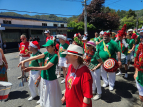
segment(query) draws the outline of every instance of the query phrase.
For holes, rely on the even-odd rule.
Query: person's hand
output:
[[[64,104],[66,100],[65,101],[65,96],[63,96],[61,100],[62,104]]]
[[[97,68],[94,68],[90,71],[94,72],[96,69]]]
[[[18,67],[21,66],[21,69],[25,69],[25,63],[26,62],[22,61],[18,64]]]
[[[25,72],[28,72],[33,69],[30,67],[28,67],[22,70]]]
[[[119,68],[120,67],[121,67],[122,64],[121,61],[118,61]]]
[[[136,81],[137,75],[137,73],[134,74],[134,78]]]
[[[6,69],[8,69],[8,64],[5,64]]]
[[[130,54],[132,51],[133,50],[129,50]]]
[[[41,80],[41,76],[39,75],[40,76],[36,79],[40,81]]]

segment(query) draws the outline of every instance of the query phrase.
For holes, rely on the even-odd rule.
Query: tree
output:
[[[84,22],[80,22],[70,21],[72,22],[68,23],[68,27],[72,27],[73,29],[74,30],[69,30],[69,32],[80,32],[84,31]],[[92,24],[87,23],[87,27],[88,31],[95,30],[95,26]]]
[[[136,12],[130,9],[127,13],[127,18],[134,16],[134,19],[137,15],[134,13]]]
[[[114,29],[118,28],[119,24],[120,24],[118,15],[114,12],[110,12],[110,8],[109,7],[105,8],[108,12],[104,12],[103,9],[104,11],[103,3],[106,1],[104,0],[92,0],[90,4],[87,7],[87,21],[91,24],[93,24],[96,28],[101,30]],[[78,22],[83,21],[84,21],[84,10],[81,15],[80,15],[78,20],[80,21]]]

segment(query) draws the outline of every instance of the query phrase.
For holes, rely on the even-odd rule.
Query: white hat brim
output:
[[[78,56],[83,57],[83,54],[82,56],[77,54],[71,53],[67,51],[65,51],[60,54],[67,54],[74,55]]]

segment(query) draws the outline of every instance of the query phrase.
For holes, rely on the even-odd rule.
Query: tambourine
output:
[[[103,65],[104,70],[108,72],[116,72],[119,67],[118,63],[114,58],[110,58],[106,60]]]

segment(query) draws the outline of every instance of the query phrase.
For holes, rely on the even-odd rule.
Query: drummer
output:
[[[135,78],[137,88],[139,92],[139,97],[142,103],[142,106],[141,107],[143,106],[143,71],[142,66],[143,62],[142,57],[143,59],[143,53],[142,55],[143,51],[143,31],[141,31],[140,34],[140,41],[141,43],[136,47],[135,51],[136,55],[135,53],[135,59],[134,66],[135,64],[135,69],[134,80]]]
[[[131,38],[132,35],[130,33],[128,36],[127,34],[127,39],[128,37],[127,41],[129,45],[128,47],[129,51],[128,50],[129,57],[128,64],[128,68],[129,70],[129,65],[133,55],[133,52],[135,48],[135,41],[136,40],[132,39]]]
[[[88,41],[87,44],[88,48],[92,53],[93,48],[94,50],[94,56],[93,54],[92,58],[89,63],[91,63],[95,66],[92,70],[92,68],[89,68],[91,72],[93,80],[92,89],[92,94],[95,95],[95,94],[97,95],[93,97],[93,100],[97,100],[101,98],[102,91],[101,88],[101,80],[100,82],[101,69],[100,68],[102,64],[103,63],[101,58],[99,57],[99,53],[97,52],[95,48],[96,48],[96,46],[94,42],[95,41]],[[96,94],[95,90],[96,92],[96,87],[97,89],[97,94]]]
[[[99,55],[103,62],[107,60],[108,58],[112,58],[116,59],[116,52],[118,56],[118,63],[120,67],[121,65],[121,55],[120,50],[117,43],[112,39],[110,37],[110,33],[106,33],[106,31],[103,36],[103,40],[99,45],[98,49]],[[107,77],[107,73],[103,68],[103,66],[101,66],[101,75],[104,82],[105,83],[101,86],[103,87],[107,87],[109,84],[109,89],[111,92],[114,88],[115,82],[115,73],[116,71],[112,73],[113,72],[108,72],[108,80]]]
[[[122,30],[119,31],[118,36],[119,37],[117,37],[119,41],[118,40],[118,45],[121,52],[122,53],[121,58],[122,60],[122,55],[125,55],[125,59],[123,63],[122,61],[122,65],[125,65],[125,76],[123,77],[128,78],[128,72],[127,74],[128,68],[128,62],[129,58],[128,53],[128,45],[126,37],[124,40],[123,37],[126,36],[125,30],[127,29],[123,29],[126,25],[123,26]],[[122,75],[121,70],[115,75]]]

